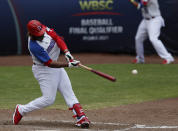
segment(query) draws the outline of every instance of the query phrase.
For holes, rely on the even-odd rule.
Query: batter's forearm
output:
[[[48,67],[55,68],[59,68],[68,67],[68,63],[60,63],[56,61],[52,61],[48,66]]]

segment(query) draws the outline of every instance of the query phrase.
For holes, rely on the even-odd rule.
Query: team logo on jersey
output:
[[[48,48],[47,49],[48,54],[53,48],[55,44],[55,41],[53,40],[52,39]]]

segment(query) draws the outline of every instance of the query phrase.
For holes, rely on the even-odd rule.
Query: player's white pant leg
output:
[[[162,17],[157,17],[149,21],[149,23],[147,27],[148,28],[148,32],[149,38],[153,46],[160,57],[164,59],[173,59],[172,55],[169,53],[168,52],[162,42],[158,37],[160,36],[160,32],[161,28],[163,25],[163,21]]]
[[[42,67],[38,68],[38,66],[33,66],[33,72],[35,77],[39,83],[42,94],[42,96],[32,101],[25,105],[20,105],[19,108],[19,112],[23,115],[34,110],[40,109],[50,105],[54,103],[56,96],[57,89],[59,82],[59,81],[55,79],[60,79],[59,74],[59,70],[47,67]]]
[[[78,99],[76,97],[72,88],[70,80],[66,72],[62,67],[60,70],[60,79],[61,77],[60,82],[58,87],[58,91],[60,91],[60,92],[64,98],[64,99],[66,103],[69,107],[70,108],[72,108],[74,104],[79,103]]]
[[[143,45],[146,38],[147,40],[148,33],[147,35],[146,22],[145,20],[142,20],[138,28],[135,39],[135,44],[136,52],[137,56],[136,57],[140,62],[144,62],[144,45]]]

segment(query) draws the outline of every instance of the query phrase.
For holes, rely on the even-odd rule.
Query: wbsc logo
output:
[[[112,10],[113,8],[114,1],[112,0],[79,0],[79,3],[82,10],[84,11],[88,10],[87,11],[91,10],[89,11],[97,11],[108,10]]]
[[[112,11],[114,7],[114,0],[78,0],[78,3],[81,9],[81,12],[83,13],[79,13],[72,15],[75,16],[80,16],[95,15],[121,15],[120,13],[116,12],[112,12]]]

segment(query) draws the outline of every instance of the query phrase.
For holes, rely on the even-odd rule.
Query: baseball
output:
[[[136,69],[133,69],[132,71],[132,75],[133,73],[134,75],[139,73],[138,72]]]

